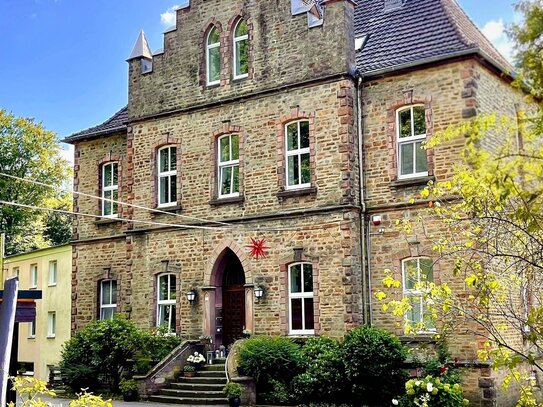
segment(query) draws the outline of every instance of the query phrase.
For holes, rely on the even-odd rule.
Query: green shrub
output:
[[[270,388],[269,392],[262,394],[262,399],[266,404],[277,405],[283,405],[294,404],[294,400],[286,384],[277,380],[270,379]]]
[[[274,336],[263,336],[261,337],[254,337],[243,342],[240,346],[238,356],[238,364],[245,371],[248,376],[252,376],[255,380],[259,394],[273,392],[277,382],[281,383],[287,386],[291,384],[293,378],[302,371],[303,362],[300,347],[293,342],[290,338]]]
[[[369,406],[384,406],[389,405],[393,397],[404,393],[404,384],[407,377],[402,367],[407,354],[406,350],[402,345],[397,337],[386,331],[366,326],[351,330],[346,336],[343,347],[346,377],[350,383],[352,395],[355,399],[362,400]]]
[[[158,332],[148,332],[136,327],[132,322],[116,316],[113,320],[94,321],[78,332],[68,341],[63,346],[60,365],[64,381],[75,393],[83,388],[87,388],[93,391],[98,390],[102,385],[107,385],[112,392],[117,392],[120,379],[123,370],[127,370],[131,359],[137,354],[148,355],[148,359],[161,358],[170,351],[181,341],[177,338],[173,339]]]
[[[241,397],[242,391],[241,385],[239,383],[229,382],[224,386],[223,391],[225,397],[229,399]]]
[[[338,341],[325,337],[316,337],[308,339],[302,348],[302,354],[305,365],[305,372],[296,376],[293,381],[293,389],[298,401],[303,402],[319,401],[327,403],[340,403],[346,400],[348,392],[344,375],[345,369],[343,358],[342,346]]]
[[[423,370],[422,377],[431,376],[440,378],[441,382],[451,384],[460,383],[461,380],[458,368],[452,363],[450,354],[445,343],[440,343],[437,349],[437,353],[436,357],[429,360],[423,365]]]
[[[424,378],[411,379],[405,383],[406,394],[396,403],[402,407],[415,407],[423,405],[429,407],[454,407],[465,406],[469,404],[468,400],[463,398],[461,387],[458,383],[453,384],[445,383],[439,378],[435,378],[431,376],[427,376]]]

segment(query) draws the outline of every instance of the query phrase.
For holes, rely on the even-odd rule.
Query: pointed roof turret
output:
[[[148,59],[152,59],[152,53],[147,41],[145,34],[142,29],[131,53],[127,61],[138,58],[142,57]]]

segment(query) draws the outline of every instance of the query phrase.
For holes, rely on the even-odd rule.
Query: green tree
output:
[[[59,154],[59,145],[55,134],[47,130],[40,124],[31,119],[16,117],[12,114],[0,109],[0,173],[35,181],[59,186],[67,181],[70,171],[68,164]],[[47,239],[54,235],[51,228],[49,234],[44,236],[46,216],[46,212],[27,208],[3,204],[0,207],[0,229],[6,233],[6,255],[47,246],[52,243]],[[55,189],[37,185],[0,175],[0,200],[4,201],[33,206],[50,207],[56,203],[60,197]]]

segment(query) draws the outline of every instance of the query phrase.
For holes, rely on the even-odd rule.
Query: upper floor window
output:
[[[37,264],[32,264],[30,267],[30,288],[37,288],[38,286],[38,268]]]
[[[218,139],[218,184],[219,198],[239,195],[239,135],[227,135],[223,136]]]
[[[35,338],[36,336],[36,320],[35,318],[29,323],[28,330],[28,338]]]
[[[177,148],[173,146],[169,146],[160,149],[158,153],[158,207],[175,205],[177,202]]]
[[[432,320],[425,306],[424,294],[426,293],[429,284],[434,282],[433,264],[431,259],[419,257],[420,258],[409,258],[402,261],[403,287],[404,297],[408,298],[411,308],[405,315],[406,322],[411,325],[417,331],[433,331],[435,328]]]
[[[286,158],[286,170],[287,188],[302,188],[310,186],[311,179],[310,154],[309,121],[304,120],[288,123],[285,128]]]
[[[48,284],[49,286],[53,286],[57,284],[57,261],[55,260],[49,262],[49,273]]]
[[[220,67],[221,63],[220,52],[220,35],[219,30],[214,26],[210,31],[207,38],[206,47],[206,58],[207,80],[207,85],[214,85],[220,83]]]
[[[54,312],[48,312],[48,325],[47,338],[54,338],[56,335],[56,312],[52,311]]]
[[[158,276],[157,283],[157,289],[158,293],[157,300],[157,326],[166,326],[168,332],[175,332],[176,326],[176,276],[172,274],[163,274]]]
[[[312,265],[308,263],[297,263],[289,266],[288,270],[289,292],[289,332],[292,334],[314,334],[314,310],[313,287],[313,272]]]
[[[425,107],[421,105],[417,105],[404,108],[397,111],[397,135],[398,179],[424,176],[428,176],[428,166],[426,150],[421,146],[426,139]]]
[[[114,280],[104,280],[100,282],[100,320],[113,319],[115,312],[117,304],[117,282]]]
[[[118,215],[118,204],[112,201],[118,201],[118,162],[111,162],[109,163],[103,164],[102,169],[102,216],[115,217]]]
[[[240,20],[237,24],[234,30],[233,43],[234,78],[235,79],[244,78],[248,76],[248,62],[249,58],[248,47],[248,27],[246,21]]]

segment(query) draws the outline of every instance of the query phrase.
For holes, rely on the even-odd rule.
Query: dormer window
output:
[[[233,45],[234,76],[234,79],[246,78],[248,75],[248,27],[245,20],[240,20],[237,24],[234,30]]]
[[[215,27],[210,30],[207,39],[207,51],[206,58],[207,80],[207,85],[216,85],[220,83],[220,67],[221,63],[220,56],[220,34],[217,28]]]

